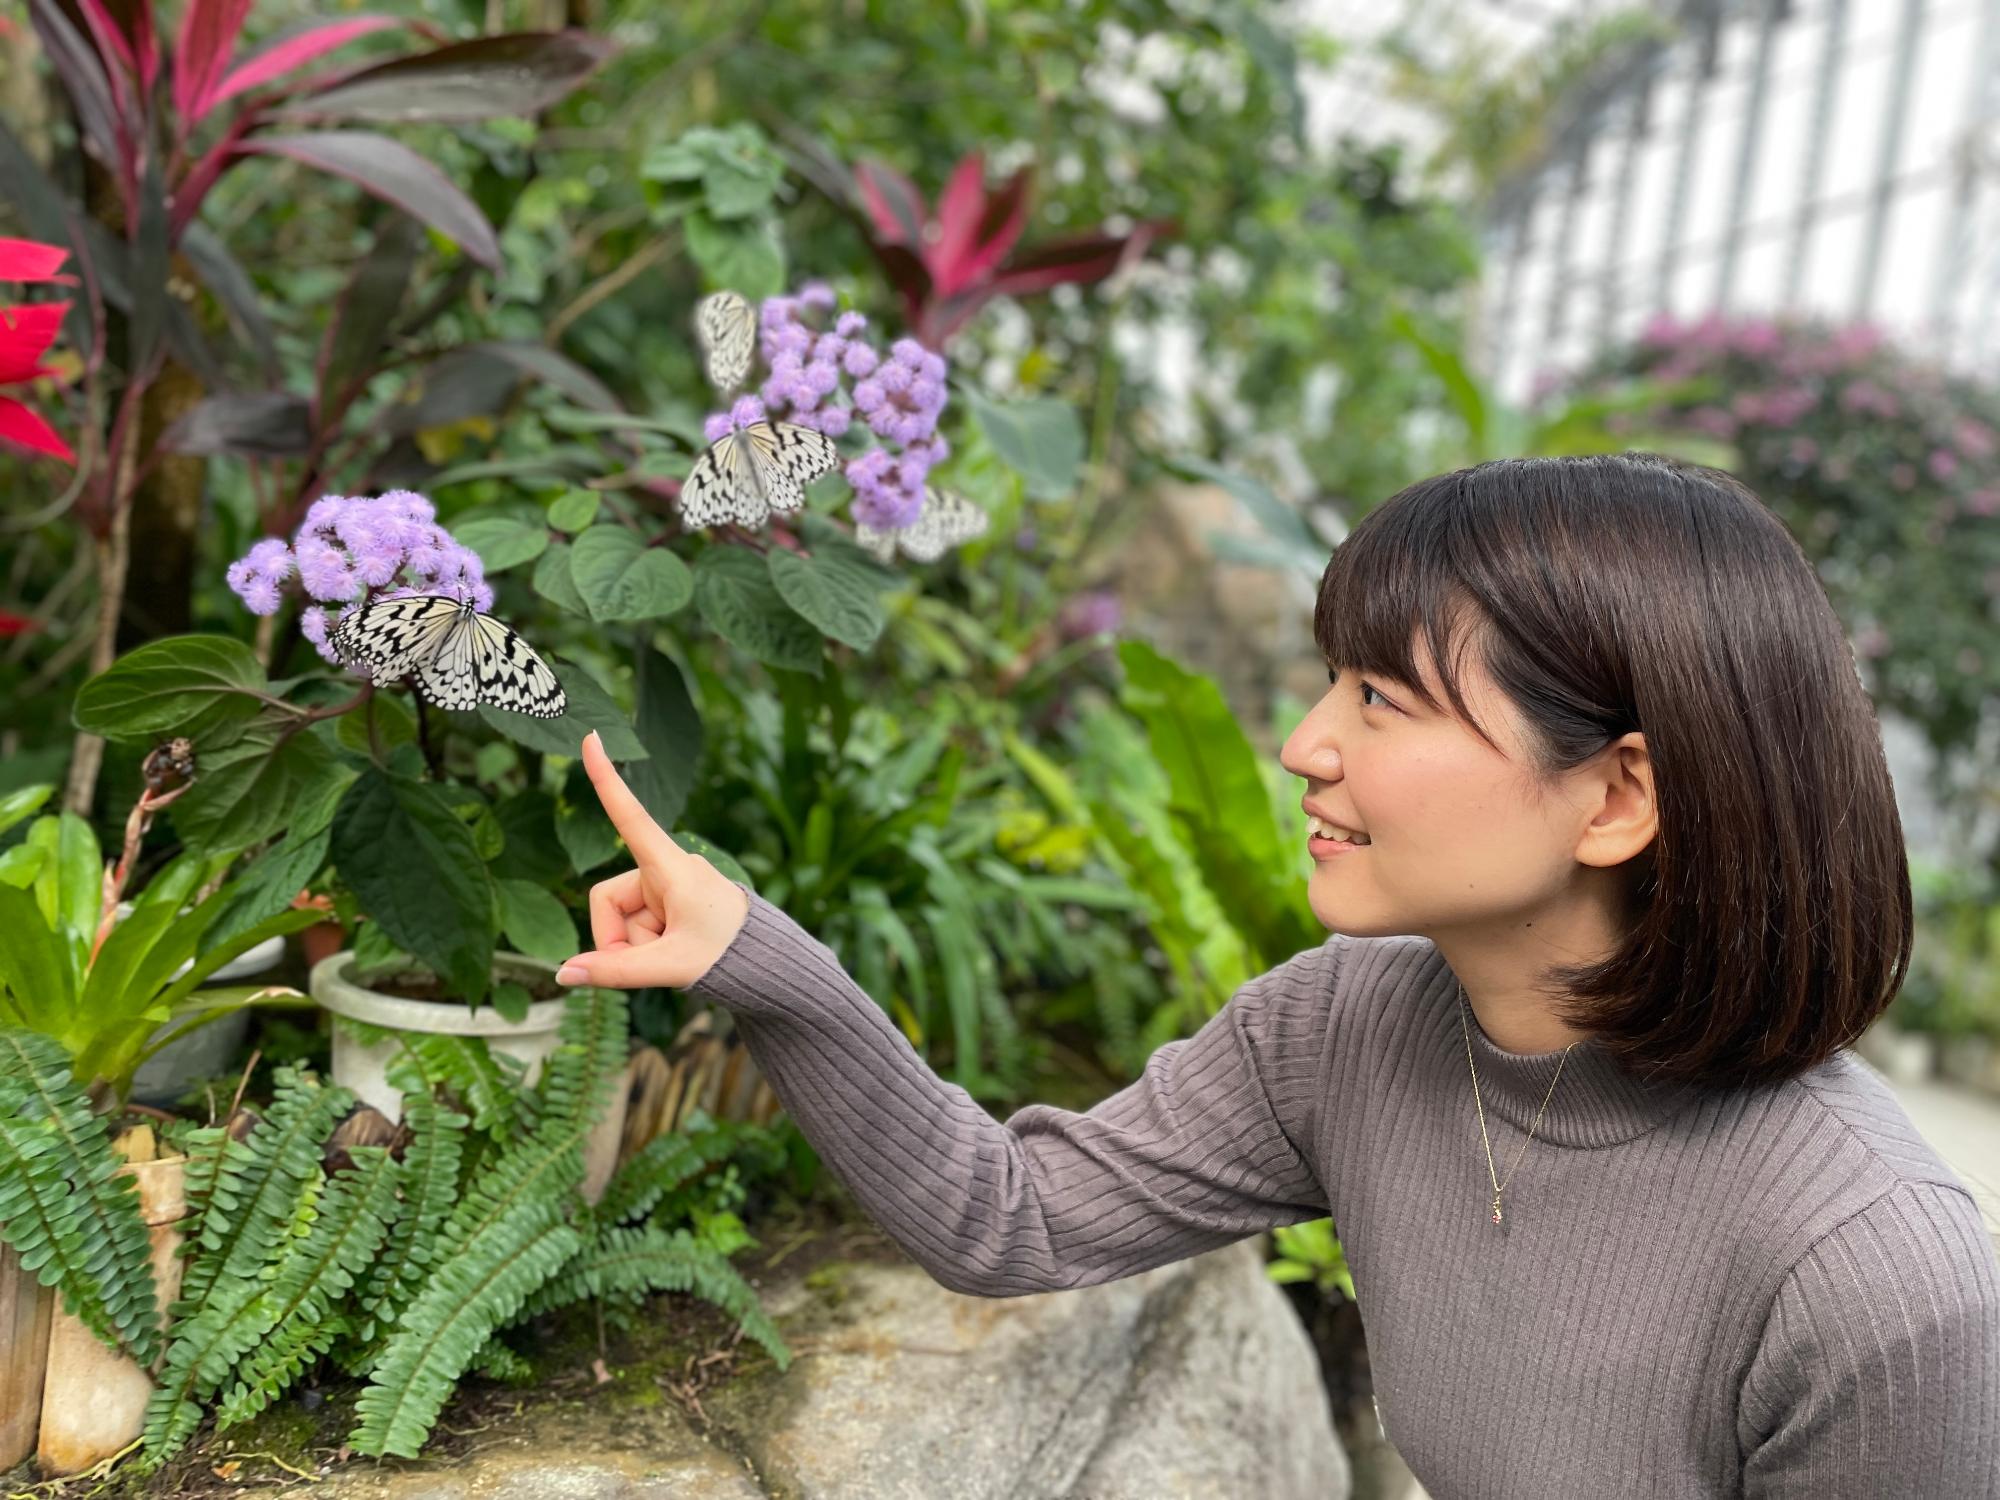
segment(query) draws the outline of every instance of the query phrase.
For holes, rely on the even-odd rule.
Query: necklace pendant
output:
[[[1502,1214],[1501,1207],[1496,1199],[1491,1221],[1498,1226],[1502,1223]]]

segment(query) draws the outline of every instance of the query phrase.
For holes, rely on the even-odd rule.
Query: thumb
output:
[[[639,945],[626,944],[580,953],[563,963],[555,978],[564,985],[589,985],[625,989],[653,986],[685,987],[696,976],[689,972],[690,964],[673,939],[664,937]]]

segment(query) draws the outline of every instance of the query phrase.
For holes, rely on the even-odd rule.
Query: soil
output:
[[[734,1321],[714,1305],[686,1293],[663,1293],[651,1299],[626,1330],[599,1326],[591,1304],[579,1304],[523,1325],[513,1344],[532,1353],[534,1379],[518,1386],[468,1376],[445,1406],[424,1449],[425,1460],[459,1457],[490,1441],[481,1436],[535,1408],[606,1402],[653,1406],[670,1399],[698,1411],[700,1393],[733,1378],[772,1371],[773,1363],[761,1344],[739,1337]],[[258,1417],[219,1435],[207,1421],[196,1438],[153,1475],[142,1477],[127,1462],[100,1479],[81,1475],[40,1483],[31,1459],[0,1476],[0,1494],[82,1500],[215,1500],[253,1485],[299,1485],[375,1459],[345,1450],[362,1384],[323,1362],[317,1384],[303,1380]],[[746,1225],[760,1241],[731,1262],[761,1292],[781,1278],[823,1284],[815,1274],[838,1263],[906,1264],[904,1252],[871,1224],[837,1183],[808,1201],[784,1200]]]

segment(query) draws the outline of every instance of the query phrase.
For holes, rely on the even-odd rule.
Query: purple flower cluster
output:
[[[946,400],[947,361],[912,338],[896,339],[885,359],[865,337],[869,319],[857,310],[839,313],[828,327],[815,326],[807,316],[831,314],[837,297],[824,281],[812,281],[793,295],[765,299],[759,312],[759,348],[769,372],[759,398],[740,397],[730,412],[711,415],[704,426],[708,442],[767,415],[817,430],[831,438],[841,438],[857,420],[865,424],[878,443],[845,463],[843,474],[855,492],[854,519],[879,530],[912,525],[922,510],[927,472],[949,455],[949,446],[936,427]],[[834,402],[846,386],[847,405]]]
[[[489,610],[494,599],[480,557],[435,523],[435,508],[425,496],[409,490],[391,490],[379,496],[324,496],[312,504],[289,545],[279,537],[262,538],[226,570],[227,583],[253,614],[271,615],[281,606],[283,585],[295,572],[305,595],[322,605],[341,608],[307,608],[301,616],[300,631],[326,661],[339,660],[325,638],[347,607],[373,599],[420,593],[469,594],[478,610]]]

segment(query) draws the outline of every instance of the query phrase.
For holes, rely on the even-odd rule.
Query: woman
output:
[[[1314,621],[1330,684],[1282,748],[1320,825],[1366,837],[1312,840],[1311,906],[1333,936],[1244,985],[1196,1035],[1160,1047],[1137,1081],[1083,1115],[1031,1104],[1002,1123],[931,1071],[825,946],[653,825],[592,738],[585,763],[638,866],[592,891],[595,948],[563,968],[565,983],[680,986],[730,1007],[753,1055],[808,1138],[869,1212],[940,1283],[971,1295],[1006,1296],[1104,1283],[1280,1225],[1332,1215],[1353,1272],[1385,1431],[1437,1499],[1607,1496],[2000,1497],[2000,1263],[1967,1188],[1918,1135],[1884,1083],[1846,1050],[1898,992],[1912,948],[1912,904],[1901,827],[1872,709],[1820,580],[1780,521],[1729,475],[1645,453],[1493,462],[1414,484],[1363,519],[1326,566]]]

